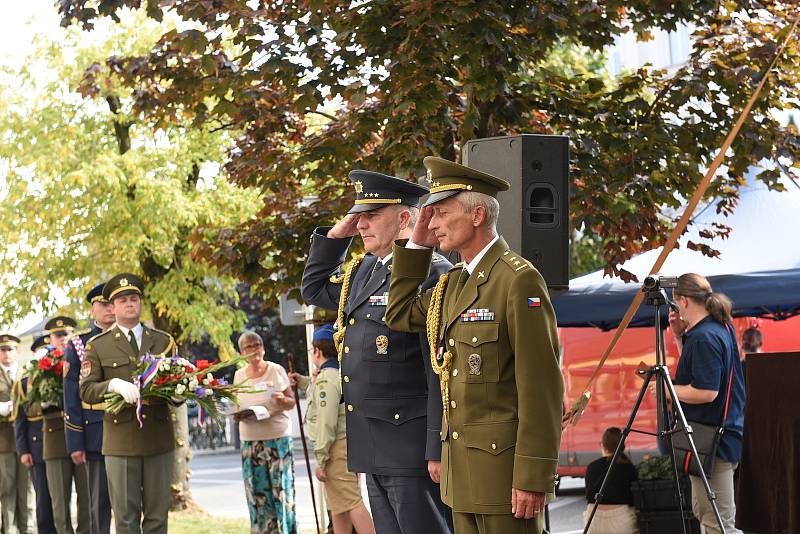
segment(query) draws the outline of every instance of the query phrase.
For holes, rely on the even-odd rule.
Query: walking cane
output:
[[[296,384],[293,388],[296,401],[296,405],[298,416],[300,433],[309,480],[311,491],[312,507],[313,505],[316,528],[316,533],[321,534],[320,525],[316,503],[313,480],[313,476],[311,468],[306,439],[304,431],[303,418],[299,400],[298,387]],[[293,353],[287,353],[287,360],[289,372],[295,372],[293,357]]]

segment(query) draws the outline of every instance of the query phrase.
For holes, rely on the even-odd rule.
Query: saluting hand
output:
[[[348,214],[336,223],[327,233],[327,237],[333,239],[339,239],[351,237],[359,234],[357,226],[359,221],[360,214],[355,214]]]
[[[433,248],[438,245],[438,240],[434,232],[429,229],[429,224],[433,215],[433,209],[430,205],[422,208],[417,222],[412,233],[411,240],[414,244],[431,248]]]

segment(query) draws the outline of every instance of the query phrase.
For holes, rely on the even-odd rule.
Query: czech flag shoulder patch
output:
[[[528,307],[530,308],[541,307],[541,299],[538,297],[528,297],[527,302]]]

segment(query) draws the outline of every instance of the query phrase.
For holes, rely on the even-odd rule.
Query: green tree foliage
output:
[[[297,285],[311,227],[333,219],[353,197],[345,178],[350,168],[370,168],[409,178],[421,175],[420,160],[431,153],[458,160],[460,147],[471,138],[526,132],[568,134],[571,144],[573,226],[599,240],[607,273],[631,277],[617,266],[633,254],[659,246],[675,222],[661,213],[681,209],[763,72],[798,8],[794,2],[737,0],[677,0],[673,2],[564,0],[520,1],[413,0],[386,2],[187,0],[164,2],[133,0],[60,0],[63,23],[91,27],[98,19],[145,5],[147,14],[155,19],[174,13],[188,23],[186,29],[165,32],[147,54],[114,55],[88,71],[83,92],[92,96],[110,82],[135,89],[132,114],[155,123],[183,116],[205,126],[240,131],[224,165],[234,182],[263,191],[266,201],[255,220],[219,231],[209,227],[195,235],[196,255],[226,272],[248,278],[268,293]],[[800,151],[796,127],[782,128],[772,112],[795,105],[800,89],[798,39],[793,40],[729,154],[727,168],[708,193],[722,198],[721,211],[733,209],[745,169],[764,158],[794,163]],[[655,29],[673,30],[680,22],[694,26],[695,47],[687,64],[671,72],[644,67],[611,81],[602,75],[565,68],[552,58],[555,50],[565,42],[599,51],[628,30],[644,38]],[[712,239],[730,230],[722,226],[690,246],[714,255]],[[775,188],[777,172],[798,172],[787,167],[758,176]],[[309,194],[321,200],[301,208],[298,203]]]
[[[223,355],[231,352],[230,335],[244,324],[245,314],[232,306],[238,301],[235,281],[210,265],[191,258],[189,236],[199,225],[211,228],[239,225],[252,218],[259,206],[256,192],[235,187],[221,175],[229,133],[172,121],[159,129],[129,113],[132,98],[130,89],[110,83],[97,91],[97,100],[85,100],[75,92],[88,67],[111,53],[144,54],[168,27],[141,16],[113,29],[113,35],[97,46],[82,44],[84,35],[78,30],[69,31],[64,42],[43,42],[22,70],[4,73],[0,90],[0,161],[6,176],[1,194],[4,213],[0,220],[0,235],[5,236],[0,258],[4,266],[0,290],[0,318],[7,323],[34,311],[48,313],[68,299],[76,316],[85,316],[83,299],[86,289],[122,270],[142,274],[147,282],[146,302],[155,325],[173,334],[180,344],[206,334]]]

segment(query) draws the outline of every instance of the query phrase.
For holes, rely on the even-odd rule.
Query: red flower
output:
[[[211,363],[207,360],[198,360],[196,363],[198,370],[202,370],[207,368],[210,367]]]
[[[55,348],[57,349],[53,349],[50,353],[54,358],[58,358],[64,355],[63,350]]]
[[[46,357],[41,358],[38,363],[38,368],[41,370],[46,371],[50,371],[53,367],[53,362],[49,357],[45,356]]]
[[[63,364],[64,364],[63,360],[60,360],[55,364],[54,371],[57,376],[62,376],[63,372]]]

